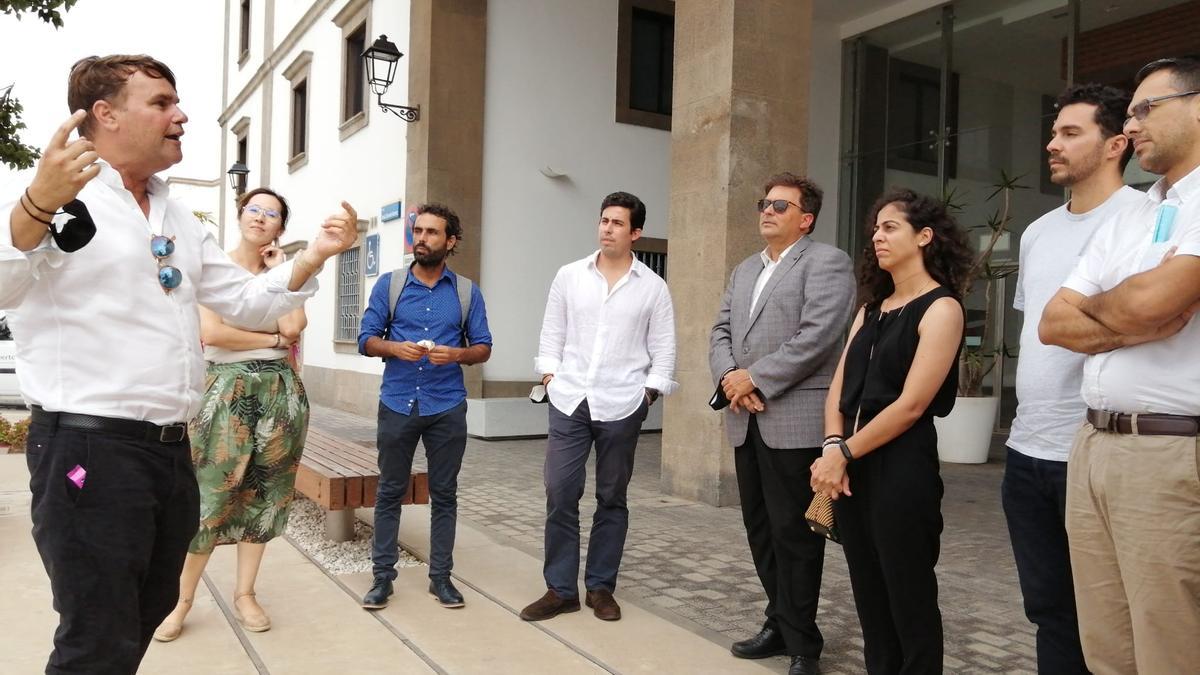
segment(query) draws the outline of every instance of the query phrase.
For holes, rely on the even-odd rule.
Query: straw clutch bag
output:
[[[805,518],[812,531],[840,545],[840,537],[835,520],[832,501],[825,492],[816,492],[810,505],[805,514]]]

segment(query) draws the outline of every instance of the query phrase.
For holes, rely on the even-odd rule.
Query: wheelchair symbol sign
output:
[[[373,234],[366,237],[366,256],[365,265],[366,269],[365,273],[367,277],[373,277],[379,274],[379,234]]]

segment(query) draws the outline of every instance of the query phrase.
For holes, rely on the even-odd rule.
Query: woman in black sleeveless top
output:
[[[812,465],[812,486],[835,499],[835,516],[843,544],[864,639],[867,671],[873,674],[941,674],[943,654],[941,621],[934,568],[938,557],[942,524],[940,505],[942,494],[933,417],[946,415],[953,407],[957,385],[956,362],[963,335],[963,310],[958,297],[972,260],[965,235],[939,201],[903,189],[887,194],[876,203],[871,216],[871,237],[860,268],[860,299],[864,303],[851,328],[851,336],[829,390],[825,415],[826,441],[822,456]]]

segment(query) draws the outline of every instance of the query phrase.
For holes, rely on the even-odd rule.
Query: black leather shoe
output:
[[[786,647],[780,631],[772,625],[763,627],[758,634],[748,639],[733,643],[731,647],[731,653],[738,658],[751,659],[759,659],[786,654]]]
[[[448,576],[444,577],[430,577],[429,592],[436,597],[437,601],[445,608],[462,608],[465,604],[463,597],[453,584]]]
[[[797,656],[792,656],[791,663],[788,671],[788,675],[819,675],[820,671],[819,662],[817,658]]]
[[[365,609],[372,610],[376,610],[384,608],[388,605],[388,598],[394,593],[392,581],[387,579],[375,579],[371,588],[365,595],[362,601],[361,606]]]

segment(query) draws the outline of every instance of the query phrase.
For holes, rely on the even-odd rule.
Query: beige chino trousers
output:
[[[1069,457],[1066,520],[1082,644],[1088,668],[1096,675],[1134,674],[1155,675],[1200,673],[1200,445],[1196,437],[1133,435],[1099,431],[1086,421],[1078,432]]]

